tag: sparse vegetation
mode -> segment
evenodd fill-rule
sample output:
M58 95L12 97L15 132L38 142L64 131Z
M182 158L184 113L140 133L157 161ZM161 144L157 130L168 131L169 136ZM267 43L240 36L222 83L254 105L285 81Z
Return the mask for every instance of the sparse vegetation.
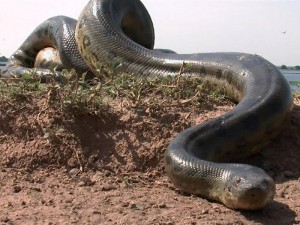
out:
M285 70L300 70L300 66L298 65L294 66L290 66L282 65L281 66L277 66L277 68Z
M282 69L288 69L286 65L283 65L279 68Z
M300 87L300 81L289 81L290 85L297 87Z
M224 95L219 92L214 90L210 91L208 86L198 77L184 77L179 74L174 77L169 76L163 77L157 77L153 76L147 77L137 76L123 73L117 76L112 69L108 78L101 82L96 78L87 82L82 79L78 79L74 71L64 71L65 78L64 82L58 83L53 80L46 84L41 83L39 77L34 74L28 74L20 78L16 78L9 80L2 79L0 82L0 97L9 101L10 99L23 98L36 95L47 94L47 102L52 106L56 107L64 112L77 114L86 113L90 113L97 114L101 113L102 109L113 102L115 98L127 99L134 109L154 111L164 111L171 106L178 105L178 107L185 107L188 105L196 105L200 104L204 95L211 101L215 101L224 100Z

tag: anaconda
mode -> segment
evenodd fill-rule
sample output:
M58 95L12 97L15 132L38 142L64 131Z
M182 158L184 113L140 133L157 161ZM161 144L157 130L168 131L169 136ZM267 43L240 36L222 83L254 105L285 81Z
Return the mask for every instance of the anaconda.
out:
M198 76L208 81L214 87L239 102L234 109L216 118L194 126L178 134L168 147L165 154L165 166L167 174L174 185L183 191L221 202L229 208L251 210L263 208L274 199L275 186L271 177L261 169L250 165L231 163L237 160L256 153L262 149L278 134L285 123L292 109L293 100L289 84L275 66L258 55L239 53L218 53L176 54L159 52L152 50L154 43L154 31L151 19L143 4L138 0L91 0L83 10L77 23L75 34L77 45L75 45L74 33L75 21L66 17L54 17L41 24L29 37L10 59L5 77L15 74L21 76L30 70L26 67L32 67L36 55L41 48L51 46L59 49L61 60L66 68L77 68L78 73L89 70L95 74L99 73L99 67L105 67L111 62L120 64L123 72L136 74L138 76L174 76L178 74L183 64L189 64L188 70L183 71L183 76ZM42 70L37 70L41 75L50 74ZM83 63L82 57L88 67Z

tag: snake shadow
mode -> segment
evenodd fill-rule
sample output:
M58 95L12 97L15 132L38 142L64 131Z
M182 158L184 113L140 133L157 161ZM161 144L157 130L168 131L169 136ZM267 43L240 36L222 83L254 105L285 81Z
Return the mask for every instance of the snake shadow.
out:
M276 183L282 183L291 180L297 180L300 176L300 156L299 152L300 146L300 106L294 105L291 116L290 120L287 126L281 133L277 139L271 144L269 148L269 152L266 152L269 161L268 162L270 166L271 174L275 180Z
M265 225L271 225L269 224L276 225L289 225L296 224L295 218L297 216L295 212L286 205L276 201L275 201L263 210L253 211L241 211L241 214L248 220L257 223Z
M272 177L278 186L290 181L297 181L300 176L300 156L299 152L300 146L300 106L294 105L290 119L287 125L276 139L269 145L267 149L256 156L250 158L251 164L264 168ZM288 204L282 203L275 200L273 203L263 210L251 212L247 211L241 211L241 214L247 218L248 220L267 225L270 224L286 225L297 224L295 220L297 214L292 210Z
M242 163L249 163L256 166L260 167L272 176L276 183L279 184L291 180L297 180L300 176L300 156L299 152L300 146L300 106L294 105L291 115L290 119L287 124L278 136L261 152L249 158L241 160Z

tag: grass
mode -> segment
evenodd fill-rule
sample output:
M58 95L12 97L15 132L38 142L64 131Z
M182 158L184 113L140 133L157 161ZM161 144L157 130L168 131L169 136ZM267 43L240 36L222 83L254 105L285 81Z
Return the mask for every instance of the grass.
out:
M289 81L289 82L291 86L300 87L300 81Z
M74 71L63 71L65 78L63 82L58 83L51 79L49 83L45 84L40 82L40 78L34 74L26 74L21 78L7 79L0 79L0 97L13 104L13 99L27 98L31 96L46 94L48 103L52 106L56 107L64 112L76 114L89 113L97 114L101 113L107 104L116 98L121 99L126 99L133 108L147 110L151 112L157 112L167 110L169 106L175 104L182 108L188 105L198 105L202 103L204 93L208 93L205 98L215 101L224 100L224 95L216 91L209 91L209 86L198 77L183 77L180 72L177 76L158 77L154 76L145 77L122 73L117 74L116 70L112 69L106 78L100 82L97 76L94 80L86 81L82 78L78 79Z
M293 96L296 98L300 98L300 91L293 91Z
M300 81L289 81L289 84L293 87L299 88L300 86ZM298 90L293 90L293 93L294 97L299 98L300 96L300 91Z

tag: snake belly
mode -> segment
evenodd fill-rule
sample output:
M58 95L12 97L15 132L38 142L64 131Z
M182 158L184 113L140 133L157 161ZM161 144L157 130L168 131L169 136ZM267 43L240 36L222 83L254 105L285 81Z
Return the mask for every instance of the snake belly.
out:
M202 196L209 199L221 202L228 207L235 209L256 210L264 207L274 199L275 185L271 177L261 169L250 165L231 163L234 161L254 154L263 149L280 131L289 117L293 104L293 98L288 82L273 64L257 55L241 53L218 53L176 54L159 52L152 50L154 43L154 32L151 19L144 5L138 0L91 0L82 11L76 26L75 36L80 54L90 70L95 74L99 73L99 68L108 67L112 63L118 63L123 72L132 73L138 76L176 76L184 64L189 64L188 69L183 72L183 76L198 76L207 81L215 88L239 102L234 109L216 118L194 126L178 134L168 147L165 154L165 168L167 174L176 187L185 192Z

